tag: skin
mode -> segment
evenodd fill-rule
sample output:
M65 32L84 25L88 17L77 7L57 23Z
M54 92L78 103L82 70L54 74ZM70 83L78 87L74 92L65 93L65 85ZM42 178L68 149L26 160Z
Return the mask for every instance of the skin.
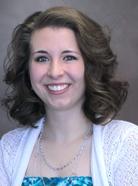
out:
M85 90L85 86L84 75L85 71L84 62L82 55L80 51L73 31L67 28L46 27L41 29L34 32L31 38L31 53L29 65L30 78L32 87L35 92L41 99L44 102L46 110L46 127L44 128L41 143L46 149L44 147L44 153L48 156L46 156L51 164L57 166L62 165L72 159L77 152L81 143L82 143L84 135L88 131L90 122L85 116L82 110L82 105L85 98L84 94ZM36 143L27 171L27 175L38 175L51 177L52 176L63 176L70 175L71 171L70 169L64 169L57 173L51 171L48 167L44 166L44 163L39 158L37 159L36 151L37 145ZM91 139L89 139L85 153L81 156L82 160L79 163L78 174L83 175L90 175L90 155ZM38 164L40 165L38 169Z
M46 106L46 109L51 110L62 110L69 109L75 106L80 107L84 99L84 92L85 88L84 79L84 62L80 51L78 47L74 33L70 30L66 28L45 28L40 30L39 30L34 33L31 40L32 52L30 64L30 77L32 86L37 95L42 99ZM61 40L62 37L62 42Z

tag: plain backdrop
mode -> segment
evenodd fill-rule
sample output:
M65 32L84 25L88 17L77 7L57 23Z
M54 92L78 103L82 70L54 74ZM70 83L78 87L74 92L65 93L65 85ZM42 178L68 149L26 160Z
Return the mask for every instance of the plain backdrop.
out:
M44 10L50 7L55 6L69 6L74 7L82 11L105 27L109 27L111 32L111 45L118 57L119 64L117 74L117 78L128 81L130 85L128 98L117 118L130 121L137 124L138 122L138 0L0 0L0 98L4 97L6 87L3 81L4 72L3 69L3 63L6 53L7 47L11 39L11 35L13 30L16 25L21 23L24 19L32 13L36 11ZM16 127L17 127L17 123L11 119L9 120L6 113L5 109L2 107L0 107L0 136L6 132Z

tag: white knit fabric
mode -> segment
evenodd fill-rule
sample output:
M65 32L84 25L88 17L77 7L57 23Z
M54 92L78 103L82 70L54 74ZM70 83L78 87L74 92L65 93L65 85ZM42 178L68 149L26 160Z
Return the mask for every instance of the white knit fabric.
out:
M107 174L109 182L111 185L116 186L138 186L138 126L135 126L127 122L119 121L113 121L112 124L106 125L103 134L103 147Z
M105 126L100 126L94 125L92 147L92 161L91 168L93 172L92 176L94 184L94 186L138 186L138 127L132 123L116 120L114 120ZM0 186L21 186L22 180L24 176L33 147L36 141L41 129L42 125L42 120L37 123L39 126L36 130L29 127L25 127L19 128L9 132L3 136L0 142Z

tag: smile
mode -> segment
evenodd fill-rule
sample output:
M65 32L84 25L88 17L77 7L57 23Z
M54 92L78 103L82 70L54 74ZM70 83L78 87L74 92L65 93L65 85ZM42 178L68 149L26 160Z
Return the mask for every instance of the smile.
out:
M70 85L71 84L64 83L66 84L51 84L47 85L47 88L49 92L55 94L59 94L63 93L67 90Z

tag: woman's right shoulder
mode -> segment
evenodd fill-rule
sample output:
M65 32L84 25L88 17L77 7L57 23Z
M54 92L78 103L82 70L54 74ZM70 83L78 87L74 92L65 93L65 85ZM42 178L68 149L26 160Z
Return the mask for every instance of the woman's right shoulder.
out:
M10 178L14 169L14 167L16 163L16 158L18 154L20 148L23 140L25 137L27 133L28 129L27 127L22 127L20 128L15 129L11 131L10 131L3 135L0 141L0 173L1 171L0 175L1 177L1 173L3 175L5 171L3 170L6 170L6 175L9 175Z
M1 139L0 140L0 150L9 151L13 152L14 150L17 151L17 150L20 146L20 145L24 139L26 139L28 137L29 133L29 131L35 131L32 129L41 128L43 123L43 118L41 119L37 122L36 121L35 127L36 128L34 128L30 126L26 126L20 127L10 131L3 135Z
M4 154L6 153L11 154L11 152L17 151L18 147L19 147L22 140L24 136L28 130L28 127L21 127L10 131L3 135L0 141L0 146L1 150Z

